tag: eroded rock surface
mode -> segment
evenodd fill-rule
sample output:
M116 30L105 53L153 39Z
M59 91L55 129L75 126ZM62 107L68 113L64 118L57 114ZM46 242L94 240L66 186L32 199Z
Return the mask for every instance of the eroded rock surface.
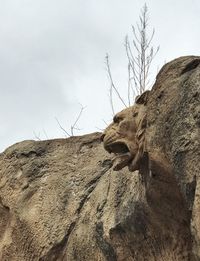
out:
M68 261L81 260L94 261L99 260L118 261L140 261L200 260L200 180L200 57L182 57L165 65L158 75L156 82L145 103L146 120L145 127L145 145L142 149L142 156L134 172L130 172L121 162L117 171L113 170L112 156L105 151L101 141L102 137L100 133L96 133L79 137L45 141L26 141L13 145L0 155L0 260L28 261L33 260L64 260ZM132 109L128 108L123 117L130 120ZM127 152L127 148L122 146L123 152ZM121 141L127 139L126 134ZM114 148L107 146L108 150ZM137 113L132 116L137 117Z
M200 170L200 57L191 56L177 59L164 66L158 75L156 83L149 97L147 113L148 123L147 133L148 147L151 151L158 150L163 152L168 158L172 167L174 175L189 212L190 224L190 228L192 239L192 246L194 255L196 260L200 260L200 220L198 216L200 212L199 184Z

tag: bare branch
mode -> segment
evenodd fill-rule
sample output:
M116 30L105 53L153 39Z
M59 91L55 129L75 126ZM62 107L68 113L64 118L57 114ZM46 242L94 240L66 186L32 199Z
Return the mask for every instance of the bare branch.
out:
M130 43L128 39L128 35L125 40L125 44L126 52L128 60L132 63L132 65L133 67L135 63L139 68L139 65L134 56L133 55L130 45Z
M146 89L150 87L151 83L149 78L152 61L153 61L159 50L159 45L156 49L152 46L152 42L155 34L155 30L154 28L149 33L149 20L148 9L146 3L142 8L139 16L139 20L136 25L132 25L132 38L130 42L127 35L125 39L125 45L124 43L127 59L127 70L128 74L127 83L128 81L127 87L128 105L131 106L131 99L133 102L135 96L143 93ZM108 54L106 57L106 62L108 74L111 83L110 92L110 100L112 109L114 114L113 101L113 92L115 92L120 100L123 101L114 83L112 78ZM124 100L122 104L126 107Z
M74 136L74 130L79 130L81 129L77 128L77 124L81 116L83 111L86 107L83 107L81 103L80 106L81 104L81 108L80 111L74 123L71 127L71 136Z
M104 129L98 127L95 127L96 129L102 132L106 129L102 128Z
M33 132L35 139L41 141L40 137L40 133L39 131L38 136L34 130Z
M103 118L102 120L107 127L109 124L110 123L107 123Z
M46 139L49 139L47 134L44 128L43 131L43 132Z
M66 135L66 136L70 137L71 136L62 126L57 118L55 116L55 119L57 122L60 128Z
M140 40L138 38L135 27L132 25L132 30L134 37L138 43L139 44L140 44Z
M129 62L128 67L128 103L129 107L131 104L130 99L131 99L130 95L131 85L131 75L130 68L131 66Z
M105 58L106 59L106 63L108 75L110 80L111 85L110 88L110 100L113 113L114 113L113 97L113 89L117 95L117 96L124 106L127 107L127 106L120 94L113 81L113 80L110 67L109 58L108 53Z

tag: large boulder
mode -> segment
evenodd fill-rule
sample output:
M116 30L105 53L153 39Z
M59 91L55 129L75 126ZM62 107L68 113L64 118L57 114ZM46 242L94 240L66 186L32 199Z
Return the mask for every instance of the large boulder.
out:
M191 237L192 251L197 261L200 260L200 220L199 216L200 210L200 161L200 57L192 56L178 58L165 65L158 74L156 82L149 97L147 113L148 123L147 131L148 147L151 151L157 150L161 151L169 160L180 191L183 196L188 213L189 222Z
M200 260L200 185L200 57L189 56L179 58L165 65L157 76L156 82L145 103L146 120L145 129L145 144L139 154L139 163L129 171L120 160L116 165L112 158L104 149L101 141L102 137L100 133L65 139L42 141L26 141L13 145L0 155L0 260L28 261L33 260L65 260L69 261L78 260L110 260L128 261L153 260ZM132 114L129 107L125 113L125 119L129 121ZM136 104L145 108L139 99ZM127 152L124 145L123 150Z

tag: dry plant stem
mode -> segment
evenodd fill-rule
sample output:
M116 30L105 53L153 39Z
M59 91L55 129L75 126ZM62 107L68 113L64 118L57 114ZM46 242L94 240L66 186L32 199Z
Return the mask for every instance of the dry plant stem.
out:
M71 124L70 130L71 132L70 133L66 131L66 129L62 127L62 126L59 121L55 116L55 118L58 124L61 129L66 135L68 137L74 136L74 130L80 130L77 126L78 121L79 121L83 111L85 108L86 107L83 107L80 103L81 107L80 111L74 123L73 124L72 126Z
M107 123L103 118L102 120L107 127L109 124L110 123Z
M149 73L152 62L159 50L158 46L155 51L151 45L155 32L154 28L150 36L148 36L148 21L149 21L147 5L145 4L141 11L141 14L139 18L139 23L136 24L136 27L132 26L133 39L131 43L130 42L127 35L125 41L125 48L129 66L128 69L128 77L129 81L133 82L135 91L139 95L143 93L147 89L148 89L150 84L149 77ZM131 97L128 98L131 100ZM130 86L130 82L128 85ZM129 93L130 96L130 90ZM135 93L132 94L135 95Z
M66 136L70 137L71 136L62 126L57 118L55 116L55 119L57 122L60 128L66 135Z
M41 141L40 137L40 133L37 135L35 131L33 133L36 140Z
M50 139L49 138L46 131L44 130L46 129L43 129L43 133L44 133L46 139Z
M77 124L81 116L83 111L83 110L86 108L81 105L81 109L74 123L71 127L71 136L74 136L74 130L79 130L81 129L77 128Z
M131 79L130 66L131 66L129 62L128 65L128 106L131 106L130 96L132 95L130 93L131 89Z
M125 107L127 107L127 106L125 102L121 96L118 90L113 81L113 80L110 67L109 58L108 53L106 56L106 66L108 74L108 76L110 80L110 101L113 114L113 115L115 114L114 110L113 99L113 89L114 91L115 92L117 96Z
M128 36L126 36L125 41L125 49L128 62L127 71L128 69L128 86L127 90L128 106L129 106L133 103L134 99L137 95L140 95L152 85L150 79L149 81L150 70L152 62L159 50L159 45L156 49L152 45L152 41L154 37L155 32L154 27L150 34L148 34L148 24L149 18L147 5L145 4L141 10L141 13L139 17L139 21L136 26L132 26L132 34L133 38L130 42ZM113 115L114 115L114 92L125 107L127 107L126 103L120 94L113 80L109 61L109 57L107 53L106 58L106 63L108 75L110 83L110 91L109 89L110 102Z

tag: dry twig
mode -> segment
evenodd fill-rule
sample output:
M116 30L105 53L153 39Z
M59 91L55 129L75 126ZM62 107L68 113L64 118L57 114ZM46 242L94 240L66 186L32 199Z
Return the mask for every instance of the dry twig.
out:
M149 36L148 31L149 22L148 9L146 3L141 10L141 13L139 17L139 21L136 26L132 26L132 34L133 38L130 42L128 36L126 36L125 41L125 49L128 62L127 71L128 69L128 87L127 91L128 105L130 106L134 100L136 96L141 94L147 89L151 86L151 82L149 78L151 66L152 62L159 50L159 45L156 49L152 46L152 42L155 32L154 27ZM106 63L110 84L110 102L113 114L114 114L114 104L113 99L114 101L113 92L114 92L125 107L127 107L124 99L123 99L114 83L111 72L108 53L106 56Z
M68 138L69 137L74 136L74 130L80 130L77 126L78 121L79 121L83 111L85 108L86 107L83 107L80 103L81 107L80 111L79 113L73 124L71 125L70 129L70 133L67 131L66 130L60 123L59 121L55 116L55 119L57 122L60 128L65 134Z

